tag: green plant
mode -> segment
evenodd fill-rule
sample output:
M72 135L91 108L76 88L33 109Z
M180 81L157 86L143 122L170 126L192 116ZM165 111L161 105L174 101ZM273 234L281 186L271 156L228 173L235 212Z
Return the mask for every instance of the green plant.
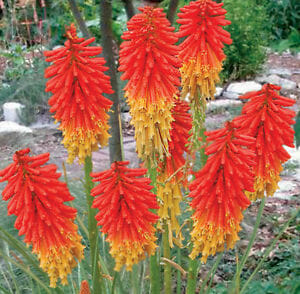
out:
M12 77L7 86L2 88L0 92L0 105L6 102L13 101L19 102L25 106L20 117L22 123L28 125L36 121L36 118L38 114L46 112L48 108L47 100L49 99L49 94L44 91L45 85L45 80L43 77L43 73L46 65L41 57L30 59L31 66L27 67L26 63L21 63L24 59L17 54L17 62L13 61L17 64L15 68L8 68L9 73ZM12 75L15 71L17 74Z
M273 43L273 44L272 48L281 53L282 52L288 49L289 49L293 52L299 52L300 50L300 35L299 31L294 28L292 28L290 34L289 34L287 39L281 40L277 42Z
M267 9L268 14L268 18L271 24L272 40L280 40L287 39L292 31L292 30L296 30L296 31L300 29L300 5L299 1L295 0L265 0L264 3Z
M230 32L233 42L231 46L226 46L224 51L227 56L226 60L224 62L223 80L245 79L254 75L259 71L266 58L265 46L267 45L268 31L267 25L265 20L267 16L265 7L261 5L257 5L255 1L233 0L224 0L224 7L228 12L227 17L232 23L226 28Z

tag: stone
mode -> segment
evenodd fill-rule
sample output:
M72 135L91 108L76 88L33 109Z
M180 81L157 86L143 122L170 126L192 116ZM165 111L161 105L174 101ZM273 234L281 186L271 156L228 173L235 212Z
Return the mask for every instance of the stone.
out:
M278 75L273 75L275 74L268 76L265 80L266 83L269 83L281 86L283 89L288 90L292 90L296 88L297 86L297 84L293 81L279 77Z
M291 70L290 70L286 68L271 68L268 70L268 74L271 75L278 75L282 77L288 77L292 75L292 74Z
M221 87L216 87L216 93L213 95L216 97L220 96L223 90L223 88Z
M3 111L4 119L5 121L9 121L17 123L21 122L20 121L19 115L20 115L22 110L25 106L19 103L15 102L8 102L3 104Z
M294 194L293 191L297 188L297 184L295 182L288 180L283 180L278 183L279 189L275 192L273 196L277 198L284 199L290 199L293 194Z
M121 113L121 116L122 122L126 123L130 123L130 122L132 118L129 112L123 112L125 113Z
M14 132L21 133L32 133L32 129L28 127L22 126L16 123L16 122L7 121L3 121L1 122L0 123L0 133L10 133Z
M247 81L245 82L239 82L231 83L223 94L223 96L229 99L237 99L240 97L239 96L251 91L258 91L260 90L262 86L258 83L254 81Z
M224 99L218 99L220 100L211 101L208 103L207 104L207 112L214 111L217 109L224 109L232 107L234 107L242 105L242 101L238 100Z

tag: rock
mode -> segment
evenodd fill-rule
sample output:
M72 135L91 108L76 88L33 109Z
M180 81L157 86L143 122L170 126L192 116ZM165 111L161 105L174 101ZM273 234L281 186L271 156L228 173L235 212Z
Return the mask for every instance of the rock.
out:
M228 108L242 105L242 101L238 100L223 99L212 101L211 100L208 104L207 102L207 112L214 111L217 109L224 109Z
M26 107L25 106L19 103L15 102L8 102L3 104L3 108L4 120L13 122L18 123L20 122L19 115L20 113L21 115L22 108Z
M32 133L32 129L31 129L28 127L22 126L16 123L16 122L7 121L4 121L0 122L0 133L10 133L14 132L21 133Z
M223 94L223 96L229 99L237 99L240 97L239 96L251 91L258 91L260 90L262 86L258 83L254 81L247 81L245 82L239 82L231 83Z
M279 77L278 75L273 74L269 76L262 76L260 80L265 83L269 83L281 86L283 89L288 90L292 90L296 88L297 84L294 82L290 80Z
M300 52L298 52L296 56L297 59L300 60Z
M265 83L265 82L267 78L267 76L265 75L261 75L263 76L257 76L255 77L255 81L259 83L263 83L261 84Z
M216 87L216 93L213 95L216 97L220 96L223 90L223 88L221 87Z
M274 193L274 197L276 197L282 199L289 199L294 195L293 191L297 186L295 182L288 180L283 180L278 183L279 189Z
M288 77L292 75L292 74L291 70L290 70L286 68L271 68L268 70L268 74L271 75L278 75L282 77Z
M121 113L121 116L122 122L126 123L130 123L131 119L131 116L129 112L123 112L125 113Z

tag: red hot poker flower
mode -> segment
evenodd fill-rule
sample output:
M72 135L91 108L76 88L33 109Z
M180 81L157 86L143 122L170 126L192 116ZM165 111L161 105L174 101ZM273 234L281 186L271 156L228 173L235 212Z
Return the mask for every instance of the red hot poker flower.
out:
M254 191L246 194L252 200L264 197L264 192L266 191L267 196L272 196L278 187L278 183L280 180L280 173L282 170L282 164L288 160L290 156L282 145L285 145L293 148L294 131L291 127L294 122L295 112L286 108L294 105L295 101L289 98L281 96L278 92L282 87L266 83L260 91L247 93L239 98L244 99L249 99L242 109L242 115L236 118L235 121L241 128L241 130L244 134L255 137L256 143L253 148L257 156L257 166L255 171L256 177Z
M137 144L137 151L140 158L145 159L155 159L157 153L161 159L167 153L170 136L169 134L172 120L171 111L173 104L174 97L178 94L178 87L180 84L180 74L179 72L180 62L177 57L178 53L178 48L175 44L178 39L164 13L160 8L147 7L139 8L141 13L134 16L128 23L128 31L124 32L122 37L125 41L121 44L120 57L120 65L119 70L125 73L120 78L124 80L129 80L124 90L130 107L130 111L132 118L132 123L135 127L135 136Z
M180 74L178 69L180 66L180 61L176 57L178 53L178 47L174 45L178 40L175 33L173 32L175 28L171 26L161 8L144 7L138 9L142 12L134 16L127 24L128 30L121 36L125 41L121 44L120 57L120 65L119 70L124 72L120 79L130 80L124 89L129 99L137 99L135 100L145 99L147 104L170 102L173 100L174 95L178 94L178 87L180 84Z
M77 234L77 226L73 223L77 213L76 209L65 205L64 202L73 200L74 199L70 194L65 183L58 181L60 174L56 172L57 167L53 164L43 166L49 159L49 153L33 156L29 156L30 148L15 152L13 158L14 162L4 169L0 171L0 182L9 181L2 193L3 200L8 201L8 216L13 214L17 216L15 226L19 231L19 235L25 235L24 242L32 246L32 251L38 255L41 268L48 273L50 280L50 286L55 288L59 276L63 284L67 284L67 276L77 264L76 259L80 261L83 257L83 250L84 246L80 243L82 237Z
M225 58L223 51L224 44L231 44L232 42L230 35L227 31L223 30L222 26L229 25L231 22L225 19L226 10L222 8L223 3L218 4L211 0L199 0L191 2L179 10L182 12L178 14L179 18L177 21L181 25L178 34L179 37L186 37L184 41L180 44L180 52L179 57L183 63L181 70L182 78L183 96L189 93L192 100L197 98L197 87L199 88L202 98L211 97L213 100L215 91L215 84L219 79L219 73L222 68L222 62Z
M71 24L67 31L66 35L68 39L65 43L65 46L55 50L49 51L45 51L46 61L54 63L45 70L45 78L50 78L46 86L46 91L53 94L49 101L50 111L55 113L54 117L59 123L64 136L63 143L68 150L69 155L68 162L72 163L77 156L80 163L84 162L85 157L91 155L91 152L98 149L98 142L103 146L107 145L109 135L108 116L107 112L113 103L102 95L113 93L110 82L110 78L103 73L109 68L104 66L105 62L104 58L100 57L94 57L102 52L102 47L86 47L96 39L92 38L86 40L77 37L75 25Z
M129 163L127 160L123 162L115 162L111 165L111 169L101 172L91 174L94 182L100 181L99 185L92 189L91 196L97 196L94 200L93 207L99 209L96 219L103 233L108 235L106 236L111 248L110 252L116 261L115 270L119 271L123 265L126 265L128 270L131 270L132 266L142 260L146 257L145 251L150 255L154 254L155 248L155 229L152 225L157 222L158 217L149 210L158 208L155 195L149 191L153 188L149 185L151 180L142 176L146 174L147 170L142 168L134 169L126 167Z
M242 134L235 128L235 124L227 122L224 129L208 132L206 132L207 140L213 142L206 148L205 152L209 157L204 167L196 174L196 178L190 185L190 193L189 195L192 199L191 206L195 211L193 215L194 225L191 235L192 240L194 244L191 256L193 259L200 253L202 253L202 261L206 262L208 256L224 250L226 242L227 249L231 249L238 239L238 233L240 230L240 223L243 217L242 212L249 206L250 202L244 193L245 190L249 191L253 191L254 177L253 169L255 165L255 153L250 149L255 142L254 138Z
M192 120L191 115L189 112L190 108L187 102L178 100L176 100L173 108L172 109L172 115L174 119L172 123L170 133L171 139L169 142L169 156L159 163L158 171L159 173L157 180L159 185L158 186L157 194L161 201L160 209L158 210L158 214L162 220L166 220L170 225L170 230L175 231L176 235L179 233L180 227L176 217L181 214L180 207L180 203L182 198L181 185L186 185L186 172L183 168L186 162L184 154L189 152L188 147L188 142L192 125Z

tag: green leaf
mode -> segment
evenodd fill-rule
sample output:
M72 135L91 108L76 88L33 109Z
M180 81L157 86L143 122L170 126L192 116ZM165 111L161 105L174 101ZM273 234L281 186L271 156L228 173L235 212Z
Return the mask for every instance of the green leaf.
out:
M295 133L296 147L298 148L300 145L300 111L299 111L296 118L296 122L294 126Z

